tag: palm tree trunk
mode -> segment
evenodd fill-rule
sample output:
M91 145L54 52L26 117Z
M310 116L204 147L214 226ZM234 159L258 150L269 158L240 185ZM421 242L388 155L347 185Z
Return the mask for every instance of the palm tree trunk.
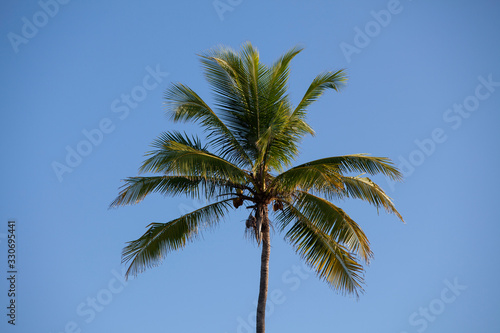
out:
M265 311L267 298L269 269L270 247L270 229L268 217L268 210L267 205L264 205L257 208L257 218L262 218L262 246L261 263L260 282L260 286L257 309L256 322L256 333L265 333Z

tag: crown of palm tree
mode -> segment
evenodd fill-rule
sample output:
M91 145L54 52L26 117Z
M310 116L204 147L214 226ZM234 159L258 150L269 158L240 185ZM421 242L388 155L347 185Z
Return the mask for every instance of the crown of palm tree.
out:
M338 199L351 198L361 199L402 219L391 200L378 185L366 177L348 175L352 173L375 175L379 173L399 182L403 176L388 158L359 154L330 157L291 167L298 153L299 144L305 135L315 133L306 122L307 108L328 89L338 91L347 81L343 70L319 74L312 82L297 106L291 104L287 91L291 60L302 50L293 47L270 66L260 63L258 51L248 42L238 52L221 46L200 56L206 79L215 95L214 107L210 106L188 86L178 83L172 85L165 94L169 113L174 122L185 121L196 122L206 131L205 144L197 137L174 131L160 134L139 171L155 175L127 178L117 198L112 202L111 206L136 204L152 193L175 196L182 195L197 199L208 199L210 204L166 223L151 223L144 235L128 244L123 251L123 262L130 262L127 275L135 275L152 266L157 265L166 254L183 247L206 229L218 224L231 209L243 205L252 210L246 226L248 232L260 243L263 233L268 231L271 224L280 231L297 252L321 278L340 292L357 295L362 290L363 268L360 262L368 263L372 255L368 239L357 223L332 202ZM274 211L272 222L267 217L267 207L271 203Z

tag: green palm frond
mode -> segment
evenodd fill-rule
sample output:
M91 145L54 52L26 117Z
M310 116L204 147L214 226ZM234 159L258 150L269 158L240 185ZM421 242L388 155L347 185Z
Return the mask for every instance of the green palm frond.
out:
M170 112L174 121L198 121L208 132L208 137L212 145L220 148L221 157L228 157L230 161L233 161L239 165L248 167L252 165L252 161L248 157L234 135L224 123L210 107L192 90L188 87L181 84L173 84L166 92L165 97Z
M281 172L284 167L290 166L300 150L298 145L306 134L314 134L312 128L302 119L296 115L291 115L291 104L287 101L282 101L280 105L276 106L272 118L267 126L261 134L257 143L259 150L259 155L256 164L263 163L270 169Z
M293 109L287 94L290 68L290 62L303 49L299 47L294 47L281 56L269 69L264 77L260 78L263 83L261 88L263 97L260 98L260 109L268 112L262 112L259 119L260 125L258 134L257 147L260 149L256 159L256 165L263 163L271 170L281 171L283 167L290 165L298 153L298 144L305 134L313 134L314 132L301 116L292 114Z
M402 174L389 158L381 157L374 157L367 154L354 154L349 155L330 157L316 160L299 165L288 170L277 176L273 185L278 186L281 181L289 187L296 183L299 187L305 181L301 175L303 170L306 177L310 177L310 173L329 170L338 173L339 176L349 172L356 172L367 173L373 175L381 173L393 180L398 181L402 181ZM307 184L312 181L306 179Z
M384 208L389 213L395 214L400 220L404 222L402 217L395 207L390 197L375 183L369 177L350 177L342 176L341 180L344 186L344 191L337 191L333 192L333 197L341 198L348 197L360 199L368 202L378 208Z
M270 67L260 63L258 51L247 42L239 53L227 48L212 49L201 58L207 80L212 87L216 96L217 106L221 113L221 117L235 136L254 163L254 170L258 169L258 165L266 161L271 168L279 169L283 163L288 164L293 156L297 154L296 140L292 140L294 135L303 135L301 129L303 124L295 124L293 131L286 132L285 128L290 129L290 118L292 110L287 93L286 95L290 61L302 50L298 48L292 48ZM268 160L266 156L272 156L273 160ZM274 140L278 144L271 145ZM307 127L307 132L312 131Z
M242 57L234 51L228 48L222 47L210 50L201 56L201 61L206 79L215 94L216 105L222 119L226 125L242 146L246 144L245 139L248 135L250 129L250 125L245 118L253 104L250 94L250 78Z
M125 179L126 184L121 187L122 188L117 198L111 203L110 207L114 207L122 205L136 204L144 199L148 195L156 192L161 194L174 196L179 194L183 194L195 198L199 198L199 188L203 178L201 177L166 176L150 176L148 177L130 177Z
M350 251L355 253L361 257L367 264L373 256L368 239L358 224L341 209L329 201L322 198L300 190L295 205L303 215L320 227L327 234L338 243L344 244Z
M368 154L351 154L353 155L348 155L326 158L310 162L312 164L332 164L337 166L342 173L355 172L367 173L371 175L375 175L380 173L395 181L401 181L403 177L402 174L390 159L385 157L379 157L371 156Z
M355 256L344 246L338 243L304 215L297 208L292 205L287 205L277 216L278 221L283 225L293 224L286 234L285 239L291 243L298 253L317 274L322 279L335 289L345 294L353 294L357 296L363 291L362 285L363 281L363 267L356 260Z
M228 181L223 181L216 179L211 179L204 177L165 176L148 176L144 177L130 177L125 179L125 184L121 187L121 191L117 197L109 206L114 207L139 203L148 195L152 193L159 193L166 196L184 195L194 199L211 199L215 196L223 192L229 192L235 189L242 189L246 187L241 184L235 184Z
M298 148L294 136L301 134L297 131L291 135L286 135L285 130L290 117L290 110L289 105L284 102L276 107L272 118L269 122L268 127L264 129L256 143L259 153L257 157L254 169L261 164L265 164L269 169L280 170L285 166L290 165L298 152Z
M164 133L153 145L158 149L148 152L148 157L139 170L142 172L150 172L192 177L201 177L221 180L222 181L226 180L235 183L245 182L247 174L237 166L222 158L209 152L195 141L185 137L179 133Z
M304 164L290 169L275 177L271 185L279 191L290 192L297 190L303 190L308 191L312 189L320 193L329 193L339 191L342 189L343 184L338 169L335 165L327 164Z
M270 80L266 91L264 91L265 99L265 108L270 107L275 105L279 105L282 101L288 100L287 92L288 90L288 82L290 71L290 64L294 57L300 53L304 49L300 47L293 47L279 58L270 68Z
M176 219L166 223L151 223L146 233L138 239L127 243L128 245L123 249L122 256L122 262L131 262L126 273L126 278L130 275L135 276L147 269L158 265L165 256L170 252L183 248L189 241L193 240L200 235L200 229L206 229L215 226L223 217L227 213L230 206L229 199L211 204L184 215Z
M306 218L329 237L337 243L342 244L348 248L350 252L356 253L368 264L373 254L370 248L370 244L367 237L358 224L341 209L327 200L309 193L300 190L295 196L295 200L293 206ZM281 230L287 229L288 225L280 225ZM293 205L289 202L286 204Z
M344 70L339 70L335 72L327 72L319 74L312 82L304 95L302 99L294 110L294 114L302 114L306 111L307 107L313 103L323 94L326 89L332 89L338 92L345 84L347 80L347 77Z

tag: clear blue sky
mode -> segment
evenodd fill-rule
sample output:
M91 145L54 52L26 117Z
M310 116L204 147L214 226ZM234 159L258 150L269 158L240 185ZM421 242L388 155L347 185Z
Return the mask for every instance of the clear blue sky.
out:
M269 63L296 44L306 48L293 62L290 85L291 98L296 103L317 72L346 68L351 79L343 93L329 93L310 109L309 120L318 135L305 139L298 163L320 157L363 152L392 158L406 173L405 183L391 184L382 178L375 178L394 200L408 224L355 200L338 203L366 230L376 256L366 271L366 292L357 300L339 295L301 266L301 260L277 233L272 238L268 332L409 332L497 332L500 325L499 248L498 186L500 102L500 4L495 1L367 1L269 1L231 0L212 1L4 1L1 6L1 173L3 177L0 205L0 332L249 332L258 291L260 249L243 238L245 212L238 210L214 232L206 233L203 239L166 258L162 266L150 270L127 283L121 282L120 254L125 242L141 236L149 222L165 222L202 204L183 198L167 199L154 195L139 205L108 211L123 178L135 175L152 140L163 131L179 128L200 133L195 126L174 125L164 116L163 94L170 82L183 82L210 100L196 54L221 43L236 48L249 40L260 50L262 59ZM17 219L17 327L7 324L7 220Z

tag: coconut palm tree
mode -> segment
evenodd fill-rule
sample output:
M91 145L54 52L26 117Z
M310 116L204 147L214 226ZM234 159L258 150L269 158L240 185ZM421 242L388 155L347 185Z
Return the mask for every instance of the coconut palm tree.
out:
M215 95L214 107L210 106L188 86L178 83L172 84L165 96L169 112L174 122L196 122L206 131L205 144L200 138L175 131L160 134L140 168L140 172L153 174L127 178L118 196L112 203L112 207L138 203L151 193L176 196L181 195L197 199L208 199L210 204L165 223L151 223L143 236L127 244L123 251L123 261L130 263L126 274L134 276L148 268L157 265L164 256L183 247L198 236L205 229L216 226L232 208L245 207L249 212L245 231L262 247L260 279L256 325L257 333L265 333L265 307L267 298L270 251L270 232L273 228L284 233L284 237L319 277L341 293L357 295L363 290L363 262L368 263L372 255L368 239L357 223L331 201L348 198L361 199L402 219L391 200L377 184L362 174L381 174L397 181L402 179L401 174L388 158L358 154L323 158L291 167L298 154L299 144L305 135L315 133L305 120L308 108L328 89L339 91L346 81L345 71L325 72L316 76L298 104L293 106L287 93L290 63L302 48L292 48L270 66L260 63L258 51L249 43L245 43L239 52L223 47L210 50L200 56L205 77Z

